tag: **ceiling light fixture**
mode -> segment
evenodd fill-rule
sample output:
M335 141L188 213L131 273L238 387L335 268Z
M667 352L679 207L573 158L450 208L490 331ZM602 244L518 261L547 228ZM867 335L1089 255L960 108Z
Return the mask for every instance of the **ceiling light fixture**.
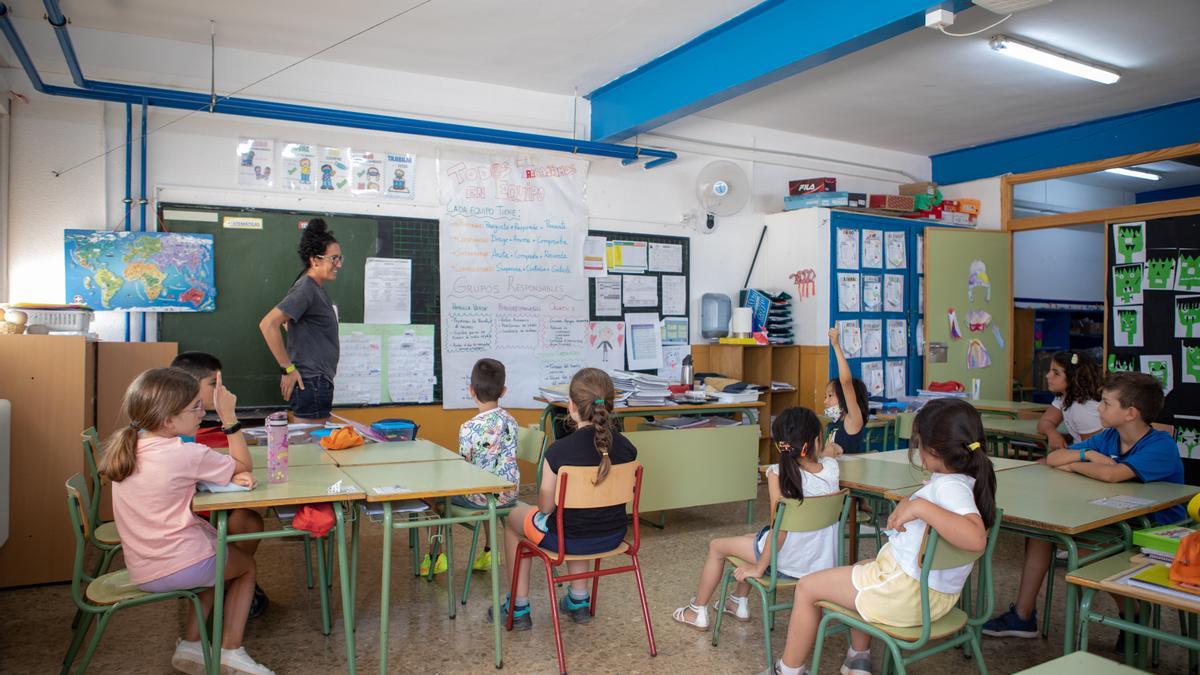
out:
M1041 46L1016 40L1004 35L994 35L988 43L994 51L1061 72L1105 84L1111 84L1120 80L1120 74L1112 68L1092 64L1075 57L1062 54Z
M1161 179L1161 175L1147 171L1125 168L1112 168L1104 170L1105 172L1133 178L1156 181Z

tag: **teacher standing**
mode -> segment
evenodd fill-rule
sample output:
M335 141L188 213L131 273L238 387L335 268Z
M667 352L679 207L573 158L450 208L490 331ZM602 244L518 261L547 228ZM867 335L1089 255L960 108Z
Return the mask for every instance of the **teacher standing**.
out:
M343 261L340 246L322 218L314 218L308 222L301 237L298 253L304 267L283 300L268 312L259 323L260 330L280 369L281 395L289 403L295 423L324 423L331 415L334 383L340 353L337 312L323 285L335 279ZM286 347L280 329L286 326L288 337Z

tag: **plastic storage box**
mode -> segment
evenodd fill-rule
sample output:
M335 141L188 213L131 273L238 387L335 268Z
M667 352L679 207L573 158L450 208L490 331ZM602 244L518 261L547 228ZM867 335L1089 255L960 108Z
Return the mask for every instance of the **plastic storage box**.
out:
M371 424L371 429L377 432L388 441L410 441L415 439L419 426L411 420L394 418L381 420Z

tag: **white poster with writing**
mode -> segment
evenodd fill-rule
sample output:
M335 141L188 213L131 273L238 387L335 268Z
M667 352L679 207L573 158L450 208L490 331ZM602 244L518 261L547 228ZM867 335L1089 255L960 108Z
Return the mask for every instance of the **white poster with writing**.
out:
M587 162L550 156L499 154L484 155L446 150L439 154L437 168L439 199L443 210L440 239L443 402L447 409L474 407L466 389L473 364L482 357L496 358L506 365L508 394L501 403L510 408L541 408L533 399L540 387L567 384L574 373L587 362L588 286L582 270L588 213L585 198Z

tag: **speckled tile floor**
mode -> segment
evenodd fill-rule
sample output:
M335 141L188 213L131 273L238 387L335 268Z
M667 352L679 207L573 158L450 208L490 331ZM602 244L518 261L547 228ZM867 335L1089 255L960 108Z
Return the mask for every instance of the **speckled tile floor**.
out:
M563 625L567 664L572 673L712 672L717 673L754 673L763 669L761 622L724 624L720 648L711 647L708 635L673 623L670 611L689 600L709 537L748 533L743 504L731 504L670 512L665 530L644 527L642 561L659 656L649 657L632 575L623 575L602 580L598 615L589 626ZM461 673L492 671L492 637L486 618L488 576L476 573L469 604L460 608L456 621L447 619L445 575L430 583L411 577L407 538L401 533L395 538L388 672ZM272 599L265 615L249 623L245 644L250 654L280 674L347 672L336 583L333 593L335 630L328 638L320 634L319 597L305 586L302 548L295 542L268 539L258 551L259 581ZM51 673L57 671L70 638L69 624L74 610L67 584L0 591L0 671L7 673ZM112 621L89 670L96 673L171 673L170 656L186 616L183 603L165 603L122 611ZM358 594L357 654L360 673L378 673L380 527L364 523ZM534 630L504 635L504 673L552 673L556 666L543 574L535 568L531 590ZM1061 655L1062 575L1056 594L1055 624L1048 640L984 639L984 654L990 673L1012 673ZM1014 593L1022 546L1018 538L1002 535L997 551L996 606L1005 606ZM975 673L974 665L950 651L912 667L915 673ZM1186 652L1167 644L1158 673L1186 673ZM821 673L836 673L846 643L840 636L830 639ZM1092 625L1092 650L1109 658L1116 631ZM460 527L454 539L460 570L469 539ZM781 650L788 616L781 612L773 641ZM757 502L756 523L766 519L765 494ZM1174 613L1164 612L1164 628L1178 629ZM1100 606L1111 609L1112 600L1102 597Z

